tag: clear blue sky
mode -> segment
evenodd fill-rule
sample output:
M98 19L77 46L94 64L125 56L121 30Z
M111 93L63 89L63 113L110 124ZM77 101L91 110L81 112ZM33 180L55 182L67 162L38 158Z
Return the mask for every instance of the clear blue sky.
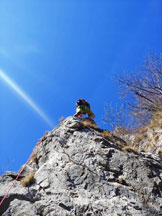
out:
M92 109L96 115L95 121L101 126L100 120L104 114L104 102L120 103L117 92L117 88L113 78L114 73L119 74L126 70L133 70L141 66L144 58L150 50L159 54L162 50L162 0L156 0L58 0L0 0L0 115L0 156L1 160L0 167L9 170L17 171L23 163L25 163L39 138L43 136L46 130L51 130L53 126L57 125L61 116L67 117L74 114L75 110L75 101L79 98L86 98L91 104Z

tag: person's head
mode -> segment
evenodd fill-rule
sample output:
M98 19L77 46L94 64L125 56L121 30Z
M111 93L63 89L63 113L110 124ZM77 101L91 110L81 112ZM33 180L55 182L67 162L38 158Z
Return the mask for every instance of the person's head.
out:
M80 104L86 100L83 99L78 99L76 102L76 106L82 105Z

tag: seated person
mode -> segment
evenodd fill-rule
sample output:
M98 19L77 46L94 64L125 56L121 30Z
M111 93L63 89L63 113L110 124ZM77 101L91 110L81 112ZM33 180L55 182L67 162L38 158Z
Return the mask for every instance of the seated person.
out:
M86 101L83 99L79 99L78 101L77 99L76 106L76 112L74 116L75 117L82 117L82 115L88 114L88 118L91 119L95 117L94 113L90 110L90 104Z

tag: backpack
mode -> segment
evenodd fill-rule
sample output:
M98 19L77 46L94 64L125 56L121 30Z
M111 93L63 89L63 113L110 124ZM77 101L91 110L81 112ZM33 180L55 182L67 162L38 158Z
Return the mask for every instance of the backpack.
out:
M82 105L87 106L90 110L90 104L86 101L84 99L81 99L77 100L76 104L78 105L76 106L81 106Z

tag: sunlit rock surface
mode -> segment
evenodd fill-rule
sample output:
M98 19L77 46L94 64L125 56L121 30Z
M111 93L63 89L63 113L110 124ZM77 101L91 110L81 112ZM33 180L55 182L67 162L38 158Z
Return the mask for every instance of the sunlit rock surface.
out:
M121 146L112 141L103 138L102 131L82 125L83 120L78 118L68 117L57 127L46 135L36 150L32 159L25 169L5 200L0 208L0 215L5 216L99 216L158 216L162 215L162 161L160 156L150 153L145 153L123 152ZM6 193L16 177L17 173L11 172L6 172L0 179L0 201ZM29 186L23 187L20 179L34 172L34 179L29 184Z

